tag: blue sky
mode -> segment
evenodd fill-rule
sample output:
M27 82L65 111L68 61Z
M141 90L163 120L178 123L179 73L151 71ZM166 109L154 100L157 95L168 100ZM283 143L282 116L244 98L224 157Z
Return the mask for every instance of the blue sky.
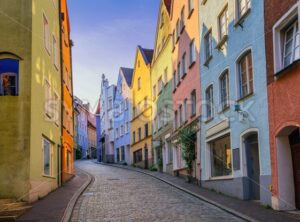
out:
M118 75L119 67L133 67L135 56L136 47L138 44L146 48L153 48L155 35L156 23L159 6L159 0L68 0L68 4L71 23L71 37L74 42L73 53L73 62L74 94L85 101L90 101L93 110L100 93L101 74L105 73L110 83L116 84Z

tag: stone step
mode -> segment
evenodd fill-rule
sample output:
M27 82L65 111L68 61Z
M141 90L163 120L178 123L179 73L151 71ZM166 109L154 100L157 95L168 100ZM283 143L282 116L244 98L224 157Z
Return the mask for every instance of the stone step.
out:
M25 202L14 202L12 203L7 203L1 204L0 202L0 213L2 210L11 209L12 209L25 206L28 204Z
M32 207L27 204L29 203L23 202L19 202L13 199L0 199L0 221L14 221L20 216L25 213L25 212L31 208Z
M12 203L17 201L13 199L12 199L0 199L0 206L3 204Z

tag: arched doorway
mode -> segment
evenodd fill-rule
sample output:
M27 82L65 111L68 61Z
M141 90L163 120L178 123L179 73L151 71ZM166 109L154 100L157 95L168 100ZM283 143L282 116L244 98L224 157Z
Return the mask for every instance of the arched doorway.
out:
M288 126L280 130L280 131L276 137L277 161L278 177L278 208L282 210L289 210L300 209L300 143L299 128L295 126Z
M258 136L257 132L251 132L244 136L244 143L246 158L247 185L248 191L246 197L246 199L253 200L259 200L260 198L260 174L259 153Z
M294 179L295 199L295 205L297 209L300 209L300 133L299 129L295 129L289 136L289 140L291 151L292 159L293 173Z

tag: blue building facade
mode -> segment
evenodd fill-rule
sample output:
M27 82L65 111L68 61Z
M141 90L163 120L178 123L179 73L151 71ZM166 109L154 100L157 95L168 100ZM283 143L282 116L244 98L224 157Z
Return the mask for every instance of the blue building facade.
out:
M89 111L88 110L89 104L84 104L83 101L76 97L75 96L74 103L74 107L75 105L77 112L78 110L78 115L76 116L77 120L77 139L78 149L80 150L82 159L86 159L88 154L88 132L87 128Z
M130 155L130 88L132 80L133 69L121 67L119 73L114 104L114 131L115 129L114 138L114 146L115 150L114 154L116 163L124 163L131 164Z
M269 189L271 182L271 173L269 143L269 134L266 77L265 44L264 39L264 1L257 0L231 1L219 0L221 1L206 1L200 5L200 60L201 64L200 75L202 103L201 136L201 185L238 198L248 200L258 200L262 203L271 205L271 193Z

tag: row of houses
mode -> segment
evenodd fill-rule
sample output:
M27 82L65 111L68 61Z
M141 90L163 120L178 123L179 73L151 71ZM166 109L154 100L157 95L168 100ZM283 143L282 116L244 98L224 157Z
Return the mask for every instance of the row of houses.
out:
M155 36L154 50L137 47L133 68L120 68L117 85L110 84L104 74L102 78L97 120L97 157L99 161L127 164L149 169L160 168L165 172L173 175L191 177L201 186L245 200L257 200L278 210L300 209L300 137L299 133L300 119L299 107L300 59L300 38L299 34L300 0L272 1L248 0L180 0L161 0ZM192 141L184 141L184 135L189 135ZM188 157L187 151L192 152L192 156ZM188 165L188 158L193 158Z
M73 97L72 74L72 59L71 52L73 44L70 38L70 24L66 0L37 1L1 0L0 5L1 10L0 17L0 25L1 29L0 42L0 143L0 198L9 198L32 202L38 200L70 179L73 174L73 132Z

